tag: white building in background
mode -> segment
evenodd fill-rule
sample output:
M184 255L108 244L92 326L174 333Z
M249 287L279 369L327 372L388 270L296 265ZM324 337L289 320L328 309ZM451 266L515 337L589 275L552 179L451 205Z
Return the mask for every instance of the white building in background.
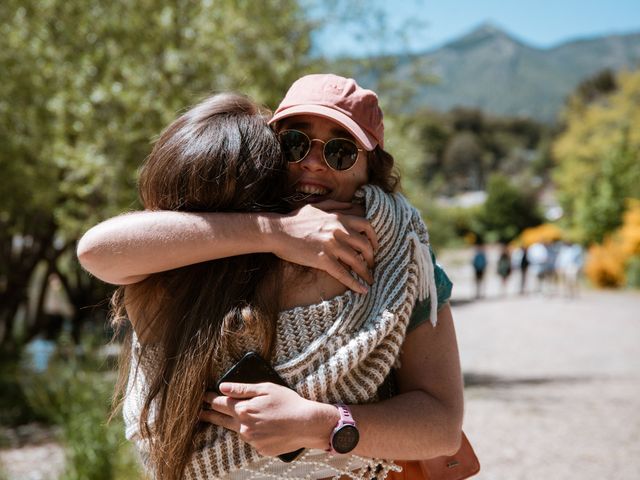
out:
M457 207L468 208L484 204L487 197L486 191L480 190L474 191L461 193L453 197L440 197L436 200L440 205L448 207Z

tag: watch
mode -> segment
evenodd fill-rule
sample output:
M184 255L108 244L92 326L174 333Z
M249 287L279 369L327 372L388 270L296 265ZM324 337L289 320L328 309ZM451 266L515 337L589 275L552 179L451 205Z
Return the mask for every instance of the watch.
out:
M350 410L345 404L337 404L335 405L339 412L340 418L331 435L329 452L336 454L345 454L351 451L357 446L359 439L359 432Z

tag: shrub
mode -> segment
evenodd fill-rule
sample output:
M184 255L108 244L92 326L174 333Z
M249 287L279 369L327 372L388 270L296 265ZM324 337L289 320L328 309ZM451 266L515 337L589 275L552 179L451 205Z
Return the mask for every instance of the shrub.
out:
M527 246L540 242L540 243L553 242L559 240L564 237L563 231L557 226L549 223L545 223L536 227L526 228L521 234L516 243L518 243Z
M640 287L640 200L632 199L627 202L628 208L623 217L623 225L600 244L593 245L590 249L585 271L589 279L596 285L602 287L618 287L626 285L633 287Z
M47 421L37 410L32 408L27 401L23 388L20 381L21 376L20 361L19 356L5 352L0 352L0 393L0 425L12 427L35 421Z
M635 199L631 199L627 201L628 208L623 217L623 222L622 226L619 230L618 235L621 243L621 247L625 255L629 257L636 255L640 255L640 200Z
M587 276L594 285L601 287L611 287L615 288L624 285L625 281L624 262L624 255L620 248L619 244L608 238L603 244L591 246L588 253L588 259L584 269Z
M479 220L488 238L502 242L511 242L520 232L526 228L538 225L542 222L542 217L539 212L532 192L526 192L511 183L507 177L499 174L494 174L490 177L487 189L487 198Z
M61 426L61 440L65 448L66 462L64 480L110 480L116 478L140 478L128 444L124 439L122 421L118 419L107 424L114 379L112 372L97 370L95 360L82 360L76 357L65 360L56 360L45 373L25 376L23 385L28 403L35 410L40 412L52 423Z
M640 288L640 255L635 255L631 257L627 263L626 275L627 279L627 285L634 288Z

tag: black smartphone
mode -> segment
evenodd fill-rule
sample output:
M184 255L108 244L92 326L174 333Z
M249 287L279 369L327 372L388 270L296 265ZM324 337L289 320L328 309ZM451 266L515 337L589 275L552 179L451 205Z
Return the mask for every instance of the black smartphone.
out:
M224 382L249 383L252 384L256 383L269 382L283 386L288 387L286 383L267 361L255 352L248 352L217 381L215 387L215 391L220 395L219 385ZM285 462L292 462L304 451L304 447L295 451L279 455L278 458Z

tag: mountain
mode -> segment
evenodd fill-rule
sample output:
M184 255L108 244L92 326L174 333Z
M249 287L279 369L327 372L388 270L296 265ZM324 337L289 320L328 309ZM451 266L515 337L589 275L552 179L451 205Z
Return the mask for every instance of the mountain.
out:
M581 81L606 68L614 70L640 68L640 33L614 35L571 41L546 49L531 47L494 25L484 24L467 34L446 44L440 48L400 59L396 74L399 81L408 81L412 71L431 73L437 77L439 83L420 85L413 106L423 106L445 111L457 106L476 107L492 114L529 117L548 122L555 120L566 98Z

